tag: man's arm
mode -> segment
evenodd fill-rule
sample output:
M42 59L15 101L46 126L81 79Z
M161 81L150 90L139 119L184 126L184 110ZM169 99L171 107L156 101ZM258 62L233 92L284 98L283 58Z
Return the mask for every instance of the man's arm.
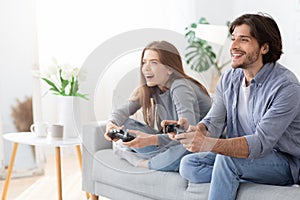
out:
M228 156L239 158L248 158L249 154L249 150L247 141L245 137L241 137L226 139L221 139L213 138L209 137L209 133L206 129L205 125L200 123L197 127L197 130L191 132L179 134L175 136L175 139L179 139L179 140L183 145L186 149L192 152L212 152Z

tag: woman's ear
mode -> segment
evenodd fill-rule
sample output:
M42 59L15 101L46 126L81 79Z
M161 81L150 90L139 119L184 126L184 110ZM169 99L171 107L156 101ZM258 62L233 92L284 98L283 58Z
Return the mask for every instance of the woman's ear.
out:
M168 69L167 73L169 74L167 75L172 75L174 71L175 70L169 69Z

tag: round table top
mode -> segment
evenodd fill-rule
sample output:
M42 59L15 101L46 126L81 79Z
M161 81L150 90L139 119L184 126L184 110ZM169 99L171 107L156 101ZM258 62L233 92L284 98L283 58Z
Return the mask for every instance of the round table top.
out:
M37 137L35 133L29 132L18 132L16 133L9 133L3 134L3 138L6 140L22 144L34 145L37 146L52 146L56 147L71 146L79 145L82 143L82 139L80 137L72 138L61 138L41 137Z

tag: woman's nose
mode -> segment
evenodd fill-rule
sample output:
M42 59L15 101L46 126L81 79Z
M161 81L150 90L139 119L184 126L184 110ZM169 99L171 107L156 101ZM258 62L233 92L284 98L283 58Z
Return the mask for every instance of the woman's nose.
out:
M147 72L150 68L150 64L145 62L143 65L143 70L147 70Z

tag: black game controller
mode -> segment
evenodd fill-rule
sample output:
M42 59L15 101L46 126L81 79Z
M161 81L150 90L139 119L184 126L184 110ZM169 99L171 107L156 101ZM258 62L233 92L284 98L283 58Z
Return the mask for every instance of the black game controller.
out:
M172 123L169 123L165 125L165 131L166 133L170 133L174 132L174 133L178 134L186 132L186 130L180 128L180 125Z
M135 136L131 135L128 133L126 132L128 131L124 131L120 129L112 129L111 131L110 129L108 136L109 134L109 136L112 140L118 138L116 139L120 139L124 142L128 142L133 140L134 138L135 140Z

